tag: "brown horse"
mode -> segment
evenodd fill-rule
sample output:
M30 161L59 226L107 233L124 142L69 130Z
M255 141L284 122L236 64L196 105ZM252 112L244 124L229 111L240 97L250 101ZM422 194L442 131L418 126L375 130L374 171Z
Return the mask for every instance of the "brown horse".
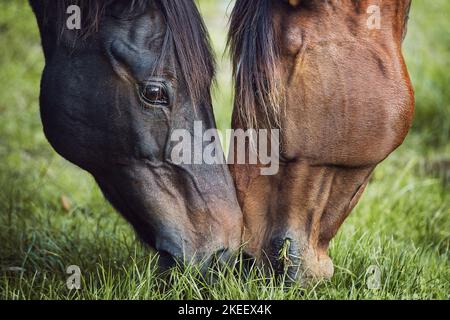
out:
M402 54L401 47L405 32L411 0L256 0L238 0L232 14L229 39L233 58L236 93L233 127L246 129L256 126L260 128L280 128L281 145L279 173L273 176L261 176L257 165L233 165L232 170L240 203L244 213L246 251L261 262L269 261L277 273L288 271L289 278L302 281L318 278L330 278L333 274L333 264L327 253L330 241L359 200L375 168L402 144L412 123L414 104L413 91Z

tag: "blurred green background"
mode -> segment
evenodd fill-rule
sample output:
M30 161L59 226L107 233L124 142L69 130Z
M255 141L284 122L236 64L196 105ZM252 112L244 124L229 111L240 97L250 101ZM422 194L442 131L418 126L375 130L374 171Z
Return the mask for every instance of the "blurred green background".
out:
M416 93L416 115L413 129L405 144L378 168L364 197L333 243L331 253L336 265L336 275L332 281L307 289L269 286L264 281L225 277L213 286L204 285L190 276L175 278L170 289L161 290L161 281L156 277L147 250L136 241L133 231L105 201L91 177L62 159L51 149L43 134L38 105L39 82L43 61L38 32L33 15L25 0L0 0L0 299L53 298L122 298L138 299L193 298L273 299L330 298L450 298L449 238L450 232L450 0L413 0L408 35L404 45L404 52ZM229 128L232 100L231 69L225 50L227 17L233 6L228 1L212 0L198 0L199 5L209 28L219 64L217 85L214 89L214 103L218 124L221 129ZM84 291L70 292L65 286L65 268L72 264L82 266ZM382 270L382 287L378 290L367 290L367 270L372 264Z

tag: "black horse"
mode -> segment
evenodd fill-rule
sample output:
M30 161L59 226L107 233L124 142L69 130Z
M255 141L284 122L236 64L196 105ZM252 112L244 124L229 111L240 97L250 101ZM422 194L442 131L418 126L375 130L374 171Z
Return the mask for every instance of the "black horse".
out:
M30 0L39 25L46 64L42 75L40 102L42 119L46 136L56 151L68 160L91 173L107 198L133 226L142 240L161 254L160 264L164 269L178 262L209 261L214 254L233 252L240 244L242 229L242 214L236 199L235 190L227 166L222 164L175 164L170 157L174 146L170 138L173 130L186 129L193 137L194 121L201 121L205 130L216 128L211 104L210 89L214 72L214 64L205 27L193 0L142 0L130 1L108 0L103 1L89 0ZM79 9L81 28L72 30L67 23L72 5Z

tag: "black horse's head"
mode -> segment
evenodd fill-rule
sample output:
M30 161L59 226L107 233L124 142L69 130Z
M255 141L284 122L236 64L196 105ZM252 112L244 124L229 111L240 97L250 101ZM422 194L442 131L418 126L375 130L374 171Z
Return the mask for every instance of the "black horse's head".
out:
M171 156L175 146L171 139L172 133L183 128L193 140L192 154L202 150L204 141L194 134L194 123L201 122L203 132L215 127L210 95L214 66L205 28L193 0L150 0L116 1L76 0L72 1L30 0L40 28L46 63L41 85L41 113L46 135L53 147L64 157L92 174L107 198L133 226L142 239L161 253L164 266L180 260L196 262L210 257L219 252L231 251L239 246L242 228L242 215L236 200L234 187L227 168L224 164L182 163L174 162Z

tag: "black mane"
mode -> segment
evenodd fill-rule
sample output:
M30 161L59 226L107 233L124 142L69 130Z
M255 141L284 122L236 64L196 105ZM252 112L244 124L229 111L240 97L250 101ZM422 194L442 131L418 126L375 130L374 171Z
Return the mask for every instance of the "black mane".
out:
M272 12L272 0L237 0L231 16L230 29L228 37L228 44L231 50L235 88L235 107L241 124L249 128L267 127L272 128L279 128L280 100L282 96L279 85L277 69L275 65L279 52L273 25Z
M58 28L62 33L67 17L66 9L71 5L78 5L81 9L83 26L79 38L84 39L97 32L103 18L107 12L109 7L115 4L123 4L125 10L124 14L132 17L143 13L152 4L156 5L161 11L167 24L167 31L163 48L170 48L175 52L184 79L193 101L203 103L210 99L210 88L214 74L215 64L206 27L193 0L133 0L127 1L119 0L30 0L31 4L38 16L39 10L44 25L49 23L54 18ZM161 55L161 62L168 51L164 49Z

